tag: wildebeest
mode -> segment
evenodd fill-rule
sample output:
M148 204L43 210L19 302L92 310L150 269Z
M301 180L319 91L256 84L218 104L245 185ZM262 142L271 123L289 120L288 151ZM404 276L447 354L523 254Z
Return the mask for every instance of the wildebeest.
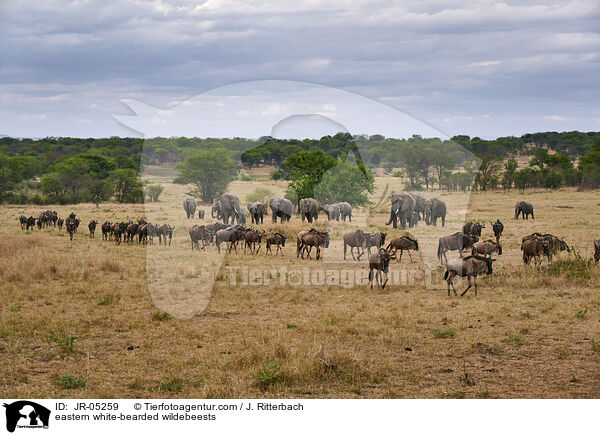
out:
M244 252L246 252L246 248L250 248L250 252L253 254L258 253L260 250L262 238L265 234L263 230L258 229L254 229L246 232L244 236L245 243L244 248ZM258 249L256 249L256 244L258 244Z
M271 247L272 245L277 246L276 252L275 254L276 256L279 251L283 254L282 249L282 245L284 248L285 245L286 237L283 235L279 233L275 233L266 237L266 253L270 252L271 251L272 253Z
M319 231L318 230L314 228L310 228L312 229L300 231L297 235L297 258L299 257L302 249L302 237L307 234L312 233L316 233Z
M600 239L596 239L595 241L594 239L594 259L596 262L600 261Z
M520 201L516 203L515 208L515 219L518 219L519 215L522 215L523 219L528 219L528 218L530 214L533 220L534 218L534 211L533 206L531 203L524 201Z
M389 251L393 250L394 255L396 255L398 250L400 250L400 256L397 261L400 262L404 251L408 251L411 264L412 262L412 257L410 251L411 250L419 251L418 241L408 236L401 236L403 237L392 239L387 247L388 252Z
M491 257L493 253L498 253L498 255L502 255L502 248L501 244L491 240L482 241L478 242L473 245L471 255L480 255L486 257L488 256Z
M360 257L365 253L366 247L366 240L364 231L360 230L352 232L347 233L343 236L344 246L344 261L346 258L347 247L350 246L350 250L353 260L360 261ZM354 256L353 249L357 247L357 257ZM362 247L362 252L360 251Z
M94 220L91 220L88 225L88 227L90 234L90 238L95 238L95 232L96 226L98 222Z
M531 258L535 258L534 259L536 266L541 262L541 256L544 255L549 256L548 242L545 240L537 238L533 238L525 241L522 245L521 248L523 252L522 256L524 264L530 264Z
M41 230L43 225L43 220L41 218L37 218L36 221L36 225L39 230Z
M34 229L36 223L36 219L32 216L31 215L28 219L27 217L26 228L27 230Z
M470 248L477 242L479 238L477 236L467 235L461 232L458 232L451 235L442 237L439 239L437 253L437 257L443 265L442 259L442 255L444 257L446 264L448 261L446 254L447 251L457 250L461 258L463 257L462 252L464 250Z
M195 245L198 250L200 250L198 241L202 240L203 242L202 250L205 250L206 246L213 242L214 238L214 233L210 231L203 224L202 226L194 225L189 231L191 241L192 251Z
M377 252L369 256L369 276L370 288L373 289L373 278L375 277L378 284L383 290L388 281L389 264L391 260L395 259L395 255L389 251L380 247ZM385 274L385 281L382 281L382 273Z
M385 243L385 238L386 240L387 233L377 232L379 233L365 233L365 240L368 253L369 257L371 254L371 248L373 247L378 249L382 247Z
M172 238L173 231L176 227L173 227L168 224L164 224L159 227L158 226L157 232L159 240L159 246L163 241L165 246L167 245L167 238L168 236L169 245L170 247Z
M76 230L77 224L78 219L67 219L66 224L66 229L69 235L71 241L72 239L73 241L73 236Z
M141 224L138 228L138 243L151 244L153 243L153 239L156 234L157 236L157 227L151 223Z
M105 240L109 240L111 236L111 227L112 223L110 221L106 221L102 224L101 228L102 234L102 239Z
M128 242L134 242L134 240L138 233L140 224L134 223L132 222L127 225L127 227L125 231L125 241Z
M126 223L122 222L120 223L116 223L112 224L111 229L116 244L120 245L122 240L122 237L126 230L129 223Z
M450 286L457 297L457 293L453 283L454 276L468 277L468 286L461 294L463 297L472 286L471 277L474 278L475 295L477 296L478 281L478 275L483 274L492 274L492 263L494 259L478 256L469 256L464 258L450 260L446 265L446 270L444 274L444 279L447 283L448 287L448 296L450 296Z
M312 247L316 247L316 258L317 260L321 259L321 247L327 248L329 247L330 237L328 232L315 231L317 232L309 232L301 237L301 258L304 259L304 253L307 252L307 258L311 258L310 254L312 250Z
M496 238L496 243L500 244L500 238L502 234L504 227L502 223L498 218L495 223L491 223L495 238Z
M565 241L551 234L541 234L536 232L525 236L522 238L522 242L521 249L523 249L523 245L526 241L531 240L537 239L542 240L546 242L548 248L548 252L543 255L547 255L548 261L552 261L552 256L557 254L559 252L564 251L571 252L571 250Z
M57 223L57 225L59 229L59 231L62 230L63 225L64 223L64 219L62 218L58 218Z
M240 225L236 225L227 228L218 230L215 235L215 242L220 255L220 244L224 242L229 243L228 249L229 253L233 247L237 253L237 242L243 239L248 229Z
M19 218L21 229L24 230L26 229L27 221L27 217L23 215L22 214Z
M485 224L482 224L478 222L467 222L463 225L462 230L462 232L467 235L472 235L476 236L481 237L481 233L483 228L485 228Z

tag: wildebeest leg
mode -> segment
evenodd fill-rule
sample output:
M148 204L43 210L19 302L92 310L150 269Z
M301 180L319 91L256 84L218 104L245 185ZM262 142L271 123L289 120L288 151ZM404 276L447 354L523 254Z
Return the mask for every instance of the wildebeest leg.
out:
M357 261L353 252L354 247L352 246L351 245L350 249L352 257L354 261Z
M369 276L370 288L373 289L373 269L370 269L369 274Z
M411 254L410 249L407 251L409 254L409 258L411 263L413 263Z
M477 296L478 283L477 285L478 276L476 274L474 277L474 282L475 296Z
M256 249L255 254L258 254L259 250L260 252L261 244L258 244L258 249L254 248Z
M403 249L400 249L400 255L398 259L398 262L401 262L401 260L403 253ZM397 251L395 248L394 252L394 256L395 255Z
M357 261L360 261L361 256L364 255L365 252L363 248L362 252L360 246L359 248L358 246L357 251L361 253L357 255Z
M464 296L471 287L472 285L471 280L471 276L468 276L468 286L462 294L461 292L461 297Z
M448 262L446 254L446 251L441 252L443 253L443 256L446 264L446 266Z
M384 289L388 281L388 275L389 274L385 273L385 281L383 282L382 289Z
M281 253L283 257L283 253L281 245L277 245L278 251L276 252L281 252Z
M347 245L344 241L344 260L346 260ZM351 247L351 251L352 253L352 249Z

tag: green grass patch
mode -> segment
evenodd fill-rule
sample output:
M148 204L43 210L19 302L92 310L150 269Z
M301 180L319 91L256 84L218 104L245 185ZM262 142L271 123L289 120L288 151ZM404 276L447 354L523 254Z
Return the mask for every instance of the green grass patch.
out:
M183 387L183 380L179 378L172 378L170 379L165 377L160 381L157 382L157 387L156 387L158 391L168 391L178 393L182 391Z
M154 314L153 312L152 319L154 321L166 321L170 319L171 317L168 313L164 312L155 312Z
M63 388L68 389L85 388L87 382L81 374L76 378L69 374L65 374L60 378L58 382Z
M441 328L437 329L432 329L432 332L435 338L441 339L450 338L454 337L456 333L457 332L450 328Z
M118 294L111 294L106 296L100 301L98 303L99 306L104 306L109 305L114 303L118 303L122 295Z

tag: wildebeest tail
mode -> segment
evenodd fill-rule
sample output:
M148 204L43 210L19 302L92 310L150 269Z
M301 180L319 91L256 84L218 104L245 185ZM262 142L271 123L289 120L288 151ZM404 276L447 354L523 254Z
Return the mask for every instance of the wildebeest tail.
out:
M449 275L449 271L447 270L446 270L443 277L444 280L448 280L447 279Z

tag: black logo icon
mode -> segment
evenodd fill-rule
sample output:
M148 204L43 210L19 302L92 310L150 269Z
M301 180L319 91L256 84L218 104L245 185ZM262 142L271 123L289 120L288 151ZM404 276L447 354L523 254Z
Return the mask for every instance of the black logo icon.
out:
M50 415L50 410L34 402L22 400L3 405L6 409L6 425L8 432L14 432L16 427L23 428L48 428Z

